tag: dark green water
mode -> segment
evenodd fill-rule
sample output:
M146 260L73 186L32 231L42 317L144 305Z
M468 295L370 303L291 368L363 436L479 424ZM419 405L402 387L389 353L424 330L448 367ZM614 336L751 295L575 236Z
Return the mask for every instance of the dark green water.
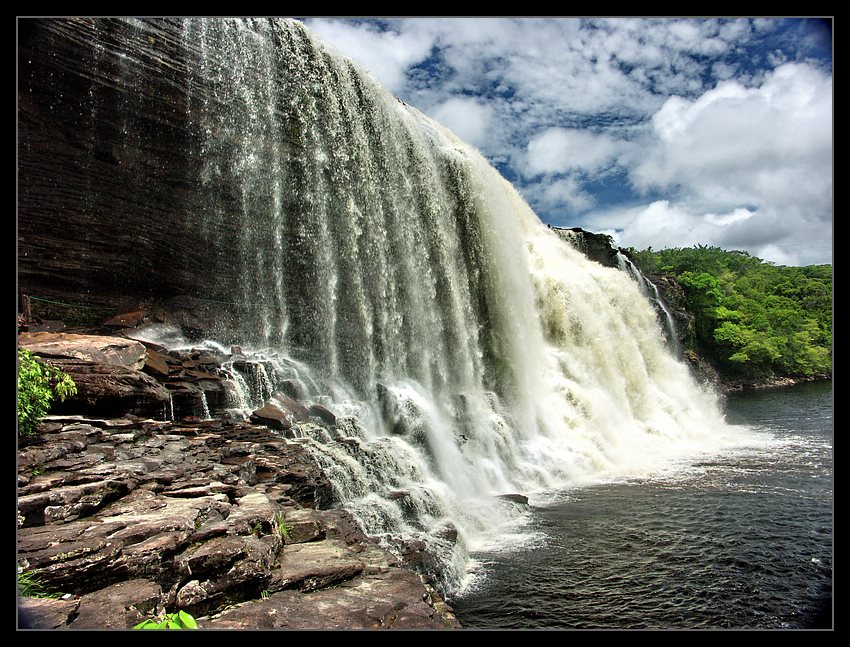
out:
M756 429L760 442L692 465L664 478L603 484L556 494L548 503L534 507L526 530L537 538L529 549L475 555L482 565L479 578L471 590L451 601L461 622L466 628L557 629L830 628L832 624L833 488L833 409L831 383L817 383L732 397L727 404L727 421Z

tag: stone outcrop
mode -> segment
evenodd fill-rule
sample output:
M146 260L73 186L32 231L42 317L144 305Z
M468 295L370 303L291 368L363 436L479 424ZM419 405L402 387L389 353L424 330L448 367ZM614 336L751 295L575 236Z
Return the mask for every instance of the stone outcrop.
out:
M132 370L140 370L145 364L146 349L140 342L120 337L58 333L36 332L34 333L22 333L18 339L19 346L47 359L75 359L90 363L97 363Z
M619 250L610 236L591 232L577 227L572 228L550 227L557 235L575 247L590 259L608 267L617 267L616 256Z
M45 588L67 594L60 600L23 600L18 604L20 628L126 629L157 613L182 609L194 615L202 628L437 628L458 626L449 609L405 564L364 535L348 512L333 508L333 488L303 443L284 437L290 431L268 419L249 421L198 418L154 419L125 413L119 417L58 413L44 419L37 437L24 439L18 451L18 564L36 574ZM80 365L93 367L92 374L115 368L143 376L136 388L143 392L148 381L173 394L175 383L217 381L215 357L201 351L172 352L121 340L63 338L63 353L28 336L21 340L60 363L86 384ZM329 425L337 419L327 408L311 411L295 399L282 400L292 415L314 420L294 424ZM78 348L132 347L133 353L112 364L78 358ZM85 388L95 407L110 397ZM66 401L72 411L86 410L86 400ZM107 361L107 354L89 357ZM142 371L135 369L142 357Z
M267 425L276 429L286 430L292 428L292 422L286 413L281 409L272 404L268 404L263 407L255 411L251 415L251 420L258 423Z
M25 602L20 611L27 626L85 628L128 628L156 610L180 608L194 614L202 627L286 627L295 628L436 627L457 626L451 615L438 613L419 576L402 568L402 563L364 535L346 511L326 508L333 500L330 485L303 445L246 422L207 421L203 424L126 418L115 419L51 416L44 423L40 440L20 449L18 459L18 562L37 572L45 587L73 595L73 601Z
M140 342L117 337L55 333L22 333L19 337L19 347L32 351L55 367L69 374L77 387L77 393L58 408L69 410L81 410L105 412L122 412L129 411L151 415L163 411L171 397L167 388L140 370L145 365L146 349Z

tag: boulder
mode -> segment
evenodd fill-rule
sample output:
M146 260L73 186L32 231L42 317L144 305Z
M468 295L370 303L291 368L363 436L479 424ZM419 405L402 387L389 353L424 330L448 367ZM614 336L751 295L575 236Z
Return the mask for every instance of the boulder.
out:
M273 577L273 565L281 544L275 537L267 536L262 538L250 535L242 537L220 537L208 542L185 560L180 562L184 575L193 578L176 591L175 605L197 617L202 614L226 605L234 596L259 597L261 590L267 590ZM192 562L201 570L190 570Z
M451 543L456 543L458 538L458 529L452 522L446 522L437 528L433 533L434 536Z
M258 424L262 424L274 429L287 430L292 427L292 423L286 412L272 404L268 404L263 407L253 412L250 417L250 420Z
M515 504L524 505L528 505L529 501L528 497L524 495L512 493L513 494L507 494L499 495L498 498Z
M276 392L274 398L281 407L283 409L290 414L295 421L300 422L306 421L310 414L308 408L306 407L293 397L281 392Z
M144 321L149 315L148 311L141 310L119 314L105 321L103 325L112 328L134 328Z
M68 398L62 403L54 402L54 410L58 412L96 412L100 416L119 415L130 411L145 415L162 417L164 409L171 397L168 390L152 377L138 370L123 366L98 363L77 359L56 358L51 360L52 365L70 375L77 388L77 395Z
M29 350L48 361L52 366L69 374L77 388L77 394L60 403L54 401L54 410L58 412L92 412L96 410L100 416L112 414L122 415L129 411L160 417L170 397L167 389L150 376L140 371L145 364L148 355L145 347L137 341L116 337L59 333L23 333L18 336L19 346Z
M343 541L327 539L325 541L291 545L283 552L280 562L280 568L276 571L269 590L278 590L294 588L305 591L311 591L335 585L359 575L365 569L365 564L352 553Z
M308 411L310 416L317 417L325 423L332 426L336 424L336 415L324 406L320 404L315 404L310 406Z
M146 372L156 377L168 377L170 370L166 355L154 349L148 347L146 350L145 363L143 369Z
M299 399L303 399L305 392L304 387L300 381L292 379L287 379L280 383L279 387L283 393L292 398L297 400Z
M194 550L189 551L178 559L179 567L181 571L196 577L211 573L218 573L229 569L236 560L246 556L245 538L237 536L222 536L210 540Z
M287 513L284 518L284 522L288 529L287 535L285 539L286 544L292 544L305 543L313 541L319 541L325 539L326 535L325 529L322 525L319 514L316 511L307 509L298 509Z
M105 480L92 483L59 487L44 492L18 497L18 510L25 518L24 525L33 525L61 521L70 521L92 513L107 503L127 493L129 486L126 480Z

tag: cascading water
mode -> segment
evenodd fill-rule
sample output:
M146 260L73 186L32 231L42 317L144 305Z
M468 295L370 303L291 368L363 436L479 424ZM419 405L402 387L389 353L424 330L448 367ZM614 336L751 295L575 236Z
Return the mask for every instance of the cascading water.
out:
M238 340L251 360L231 363L234 407L248 411L287 390L305 404L326 404L338 417L334 427L306 421L293 427L299 442L309 446L333 484L340 504L353 511L367 532L386 541L420 539L429 546L446 590L461 588L470 552L516 521L520 511L495 495L565 487L603 478L642 475L674 459L736 442L735 432L724 425L712 395L701 390L664 345L652 306L626 274L589 261L545 228L512 187L475 151L437 124L383 91L369 76L313 38L300 23L288 20L186 19L178 42L188 73L187 116L198 139L200 201L195 230L212 258L227 259L239 281L221 301L239 310Z
M675 323L672 315L660 295L657 286L650 280L636 267L632 261L621 252L617 250L616 261L620 270L626 272L640 287L642 292L651 302L657 310L663 323L668 343L676 353L680 352Z

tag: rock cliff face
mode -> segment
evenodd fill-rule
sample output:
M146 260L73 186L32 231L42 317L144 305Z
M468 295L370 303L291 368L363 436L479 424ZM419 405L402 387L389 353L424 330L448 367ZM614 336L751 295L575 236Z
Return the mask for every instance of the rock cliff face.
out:
M199 53L183 40L176 20L21 19L19 25L18 198L19 290L27 295L69 303L102 306L125 312L141 300L160 302L191 295L196 319L204 314L198 298L225 300L235 270L232 261L204 243L198 229L204 217L199 181L203 160L197 120L190 118L190 95L189 58ZM239 196L224 196L220 205L226 210ZM226 240L228 233L225 219L216 234ZM206 105L213 110L216 97L207 97ZM215 283L204 279L215 274Z
M619 249L614 243L612 238L607 235L594 233L577 227L573 228L550 227L556 234L584 253L588 258L608 267L617 267L617 256Z

